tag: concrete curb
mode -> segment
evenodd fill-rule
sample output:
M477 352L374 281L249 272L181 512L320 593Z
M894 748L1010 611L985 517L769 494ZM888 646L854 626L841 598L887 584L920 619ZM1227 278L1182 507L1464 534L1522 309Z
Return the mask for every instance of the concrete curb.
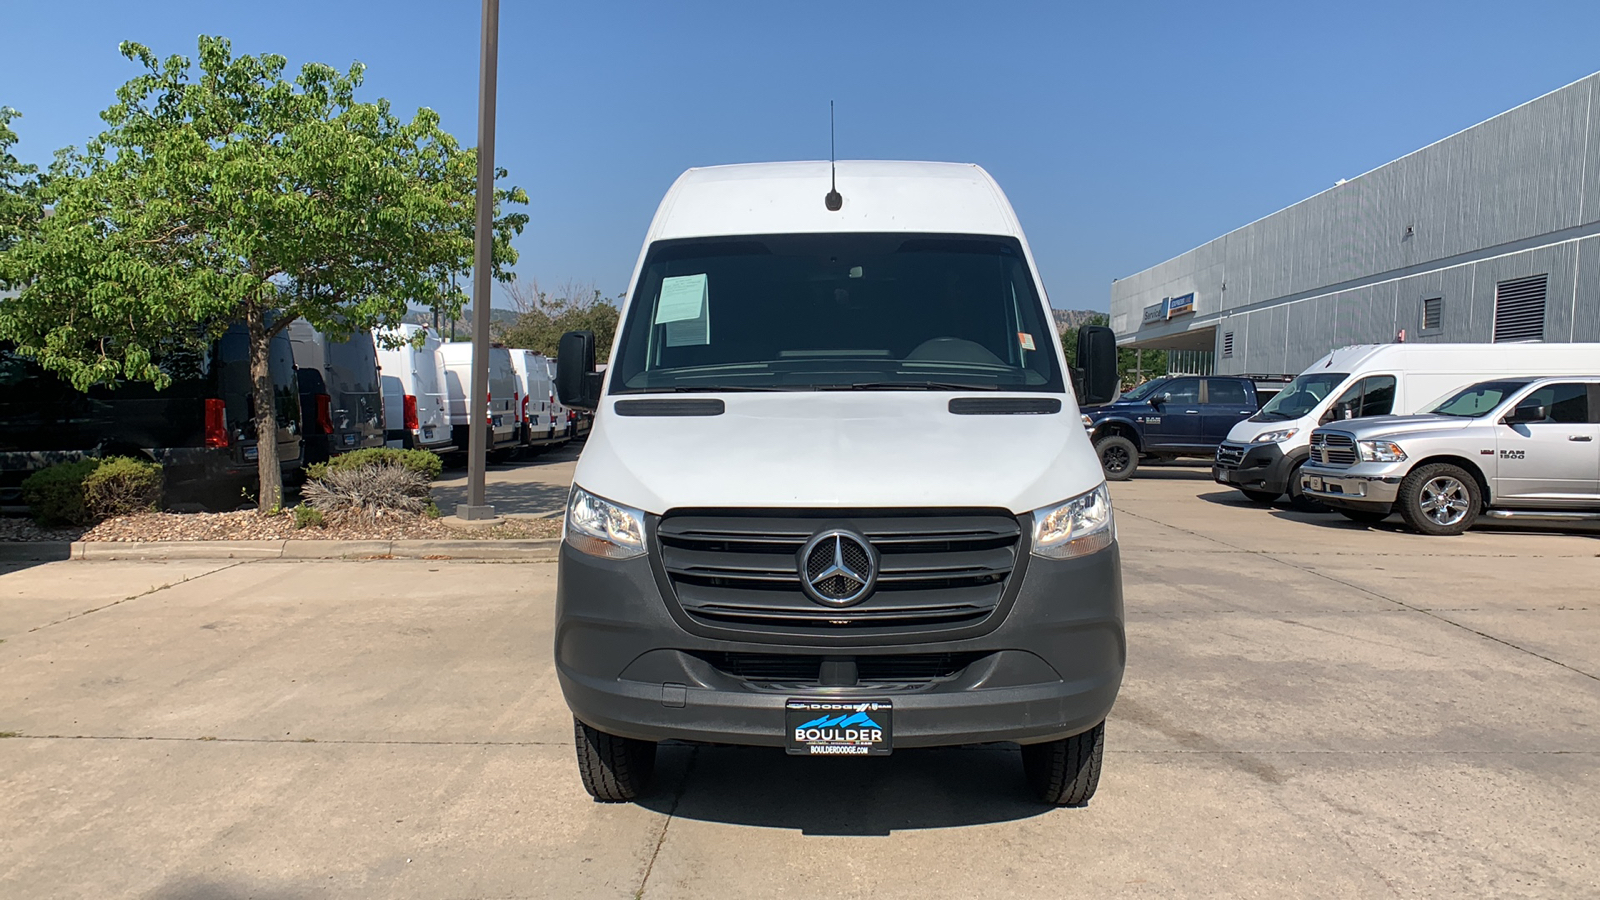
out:
M72 549L76 544L63 541L0 541L0 562L48 561L68 559L72 557Z
M287 559L364 559L388 557L414 559L468 559L534 561L554 560L557 555L560 539L462 540L322 540L114 542L73 542L69 545L40 542L29 546L42 548L31 555L0 555L0 559L68 559L84 560Z

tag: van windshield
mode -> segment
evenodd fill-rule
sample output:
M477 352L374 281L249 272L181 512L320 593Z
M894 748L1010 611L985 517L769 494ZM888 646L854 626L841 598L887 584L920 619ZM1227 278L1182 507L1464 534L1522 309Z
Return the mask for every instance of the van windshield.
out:
M1312 412L1318 404L1349 377L1347 373L1329 372L1317 372L1300 375L1283 390L1271 399L1251 420L1260 422L1298 419Z
M1445 416L1474 418L1487 415L1500 405L1505 398L1531 383L1531 379L1490 381L1470 385L1451 395L1426 412Z
M1018 241L1007 237L865 233L837 233L658 241L650 249L621 334L611 386L613 394L685 391L796 390L997 390L1063 393L1064 386L1051 329Z

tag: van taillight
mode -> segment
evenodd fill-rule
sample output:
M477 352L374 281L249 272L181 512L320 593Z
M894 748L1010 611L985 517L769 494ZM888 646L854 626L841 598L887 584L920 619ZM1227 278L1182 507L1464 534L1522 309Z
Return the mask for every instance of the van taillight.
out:
M224 400L217 398L208 398L204 400L205 410L204 433L204 446L211 448L226 448L230 444L226 420L226 406Z
M331 418L331 397L326 394L315 394L317 424L323 434L332 434L334 430Z
M523 396L521 401L522 419L525 420L529 420L528 410L531 397L527 396Z
M414 395L403 395L403 428L407 431L415 431L419 429L419 421L417 399Z

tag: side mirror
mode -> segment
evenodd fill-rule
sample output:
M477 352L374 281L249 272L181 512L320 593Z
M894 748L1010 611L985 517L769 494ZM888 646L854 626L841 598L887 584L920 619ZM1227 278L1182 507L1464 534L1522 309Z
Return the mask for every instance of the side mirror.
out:
M595 370L595 339L592 330L566 332L560 339L556 383L557 397L563 405L576 409L593 410L599 405L603 376Z
M1158 409L1164 405L1171 402L1172 396L1170 392L1161 392L1150 398L1150 405Z
M1114 332L1109 327L1085 325L1079 331L1077 341L1077 361L1082 371L1082 390L1078 398L1080 405L1096 405L1112 402L1118 395L1117 351Z
M1533 403L1526 403L1516 407L1501 420L1506 424L1511 425L1544 421L1549 416L1547 407Z

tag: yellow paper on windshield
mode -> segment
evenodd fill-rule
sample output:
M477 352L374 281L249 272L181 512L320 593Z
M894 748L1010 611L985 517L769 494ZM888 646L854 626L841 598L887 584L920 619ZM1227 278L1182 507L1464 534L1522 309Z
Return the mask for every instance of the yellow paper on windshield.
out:
M665 277L663 281L653 323L659 325L675 322L700 319L707 299L707 274Z

